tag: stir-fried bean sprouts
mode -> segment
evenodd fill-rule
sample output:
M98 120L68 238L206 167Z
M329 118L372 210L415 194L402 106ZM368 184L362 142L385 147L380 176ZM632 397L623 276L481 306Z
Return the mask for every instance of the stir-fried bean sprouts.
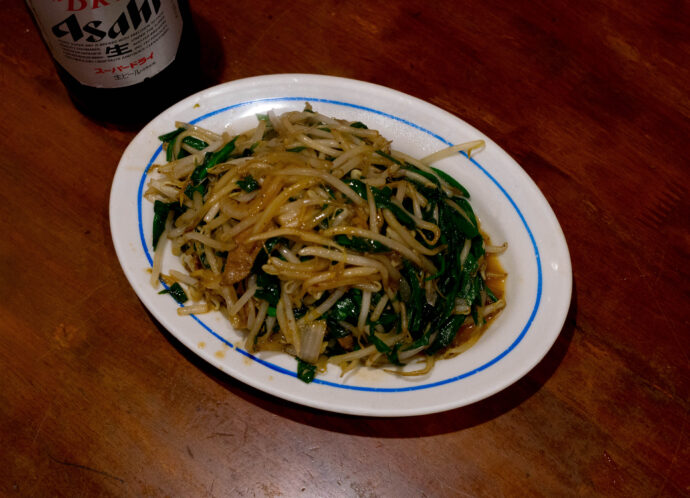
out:
M145 196L154 204L154 261L151 278L154 287L162 280L178 302L193 301L179 308L180 315L221 310L235 328L244 331L247 351L283 351L298 357L298 376L307 382L331 363L341 365L343 373L359 365L380 366L402 375L426 375L437 359L456 355L476 342L489 321L506 306L501 285L506 276L499 266L490 264L508 245L490 245L471 207L467 190L451 176L433 167L433 163L447 157L475 152L483 147L482 140L461 144L418 159L392 149L389 140L363 124L328 117L315 112L308 103L303 111L258 115L258 126L234 137L184 123L176 123L177 129L160 137L166 152L166 164L154 166ZM167 240L188 273L162 269L162 256ZM418 370L404 368L409 362L423 362Z

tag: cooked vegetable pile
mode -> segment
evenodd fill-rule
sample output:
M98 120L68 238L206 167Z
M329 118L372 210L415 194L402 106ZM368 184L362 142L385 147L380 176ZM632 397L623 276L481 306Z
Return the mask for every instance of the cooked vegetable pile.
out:
M482 141L466 142L419 160L392 149L388 140L364 124L327 117L312 110L308 103L303 111L259 114L257 127L234 137L178 122L175 130L160 137L166 153L166 164L154 166L145 196L154 204L152 285L166 284L166 292L185 305L177 309L181 315L221 311L236 329L244 331L247 351L284 351L296 357L298 377L308 382L329 363L337 364L345 372L359 365L381 366L400 375L420 375L429 372L437 358L453 356L472 346L488 323L505 305L501 289L505 275L492 257L508 246L493 246L481 231L466 189L452 177L431 165L443 158L463 153L468 155L484 146ZM162 255L168 243L187 271L162 271Z

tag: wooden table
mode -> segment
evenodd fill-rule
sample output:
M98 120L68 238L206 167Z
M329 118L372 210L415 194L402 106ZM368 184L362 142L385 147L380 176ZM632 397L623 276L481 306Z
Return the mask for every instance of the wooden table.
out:
M690 494L689 250L688 147L690 128L688 5L682 2L554 2L470 1L281 2L196 0L192 6L204 52L202 58L214 83L269 73L301 72L343 76L382 84L436 104L482 130L514 157L538 184L559 218L568 242L574 270L574 290L569 316L555 345L541 363L515 385L474 405L434 415L395 419L342 416L293 405L252 389L206 364L159 326L134 294L119 265L110 236L108 216L109 187L120 156L136 132L95 124L73 108L22 1L5 2L0 48L2 201L0 211L0 494L4 496L457 496L544 495L681 496Z

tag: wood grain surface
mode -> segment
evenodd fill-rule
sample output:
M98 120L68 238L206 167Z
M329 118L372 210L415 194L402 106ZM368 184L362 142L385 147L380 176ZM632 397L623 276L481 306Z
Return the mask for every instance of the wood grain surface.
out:
M135 295L118 264L109 232L108 209L110 183L122 151L137 132L91 122L73 107L23 2L6 0L0 36L0 123L2 191L0 218L0 496L344 496L364 497L443 496L690 496L690 426L689 224L690 48L688 2L579 1L575 2L376 0L370 2L304 1L287 2L194 0L191 6L201 42L206 84L264 74L294 72L343 76L385 85L433 103L479 128L513 156L540 187L559 219L569 245L575 275L569 318L552 350L526 377L498 394L470 406L434 415L395 419L342 416L293 405L250 388L199 360L156 322Z

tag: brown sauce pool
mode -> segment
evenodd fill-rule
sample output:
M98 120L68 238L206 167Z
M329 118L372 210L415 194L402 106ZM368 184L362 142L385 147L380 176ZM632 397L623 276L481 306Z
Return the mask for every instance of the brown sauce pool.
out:
M498 299L504 298L505 290L505 283L507 275L500 261L501 254L492 253L488 253L483 257L485 258L487 279L485 284ZM491 323L502 311L501 310L487 317L484 324L478 328L471 318L465 320L464 324L460 328L455 338L449 347L449 351L465 344L471 345L475 343L483 333L487 331ZM491 244L489 237L482 232L485 244ZM462 351L450 354L451 357L462 352ZM510 304L506 302L506 307Z

